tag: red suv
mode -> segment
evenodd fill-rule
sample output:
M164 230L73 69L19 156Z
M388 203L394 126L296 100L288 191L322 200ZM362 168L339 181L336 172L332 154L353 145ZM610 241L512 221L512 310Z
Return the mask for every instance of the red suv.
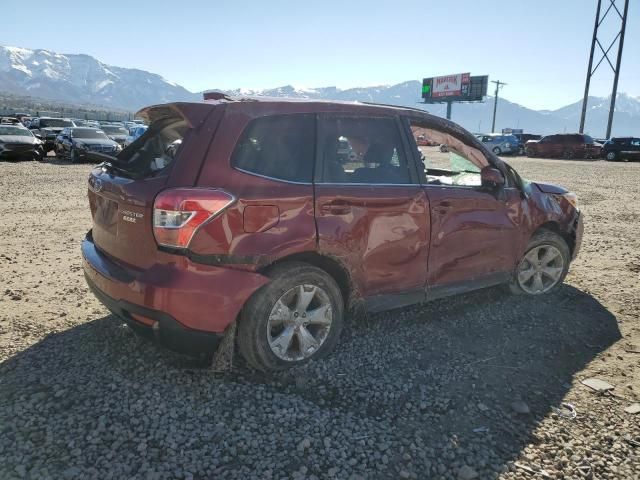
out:
M559 134L545 136L538 140L530 140L525 143L525 152L528 157L545 157L571 159L576 158L600 158L602 150L602 145L595 142L589 135L581 134Z
M347 312L359 308L377 312L507 282L514 292L535 295L551 292L562 282L581 244L582 222L575 195L558 186L526 181L460 126L416 109L352 103L309 102L281 100L229 99L194 103L176 103L146 108L137 114L151 124L147 132L115 157L108 157L90 173L88 185L93 227L82 244L85 278L100 301L137 331L148 333L171 348L193 354L211 354L226 332L236 332L240 352L252 366L264 370L282 369L324 355L336 345ZM427 159L416 144L422 136L449 147L447 154L429 150Z

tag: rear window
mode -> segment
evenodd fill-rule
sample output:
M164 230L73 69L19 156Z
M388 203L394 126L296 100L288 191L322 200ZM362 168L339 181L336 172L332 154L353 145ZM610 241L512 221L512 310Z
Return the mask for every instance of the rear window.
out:
M288 115L261 117L250 122L240 137L232 156L232 166L244 171L276 179L298 182L311 183L312 179L315 148L315 115L299 114Z
M138 139L120 153L118 157L109 162L120 172L128 176L136 178L150 176L161 172L170 166L178 155L184 140L189 130L185 120L167 119L155 123Z

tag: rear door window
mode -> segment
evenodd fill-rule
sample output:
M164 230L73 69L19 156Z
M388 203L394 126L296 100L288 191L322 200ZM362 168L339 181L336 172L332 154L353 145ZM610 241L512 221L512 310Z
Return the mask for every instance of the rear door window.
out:
M246 127L237 144L232 155L232 165L236 168L246 172L281 180L304 183L311 183L313 175L313 165L315 153L315 116L310 114L292 114L288 115L268 116L255 119Z
M320 166L318 174L319 181L323 183L378 184L409 184L416 183L412 177L410 164L406 155L396 118L386 117L349 117L327 116L321 117L319 132Z

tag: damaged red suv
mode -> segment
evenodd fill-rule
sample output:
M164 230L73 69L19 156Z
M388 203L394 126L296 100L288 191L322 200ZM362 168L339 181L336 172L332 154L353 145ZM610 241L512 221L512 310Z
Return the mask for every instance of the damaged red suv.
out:
M149 107L138 113L151 125L146 133L119 154L97 166L90 174L88 185L93 227L82 244L86 280L97 298L138 332L147 333L170 348L192 354L211 354L226 332L236 332L238 349L252 367L263 370L281 369L323 356L336 345L347 312L354 308L381 311L503 283L519 294L537 295L551 292L561 284L582 240L582 220L575 195L558 186L524 181L513 168L499 159L472 135L455 124L414 109L354 103L223 98L199 103L178 103ZM422 137L448 146L448 153L416 145Z

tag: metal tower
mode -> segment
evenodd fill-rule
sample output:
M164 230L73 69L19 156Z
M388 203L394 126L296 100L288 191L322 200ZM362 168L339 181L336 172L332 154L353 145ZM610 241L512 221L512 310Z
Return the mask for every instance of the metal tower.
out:
M583 100L580 124L580 133L584 133L584 129L588 97L591 78L605 59L611 68L614 74L613 86L606 134L606 138L610 138L616 98L617 90L624 40L629 0L624 0L624 6L622 14L616 4L616 0L608 0L609 6L601 17L601 6L602 0L598 0L593 34L590 53ZM598 37L598 30L604 20L610 12L613 16L612 8L618 16L621 22L620 30L606 50L603 46ZM617 60L615 68L608 56L611 49L618 42ZM603 55L593 69L594 54L596 43Z

